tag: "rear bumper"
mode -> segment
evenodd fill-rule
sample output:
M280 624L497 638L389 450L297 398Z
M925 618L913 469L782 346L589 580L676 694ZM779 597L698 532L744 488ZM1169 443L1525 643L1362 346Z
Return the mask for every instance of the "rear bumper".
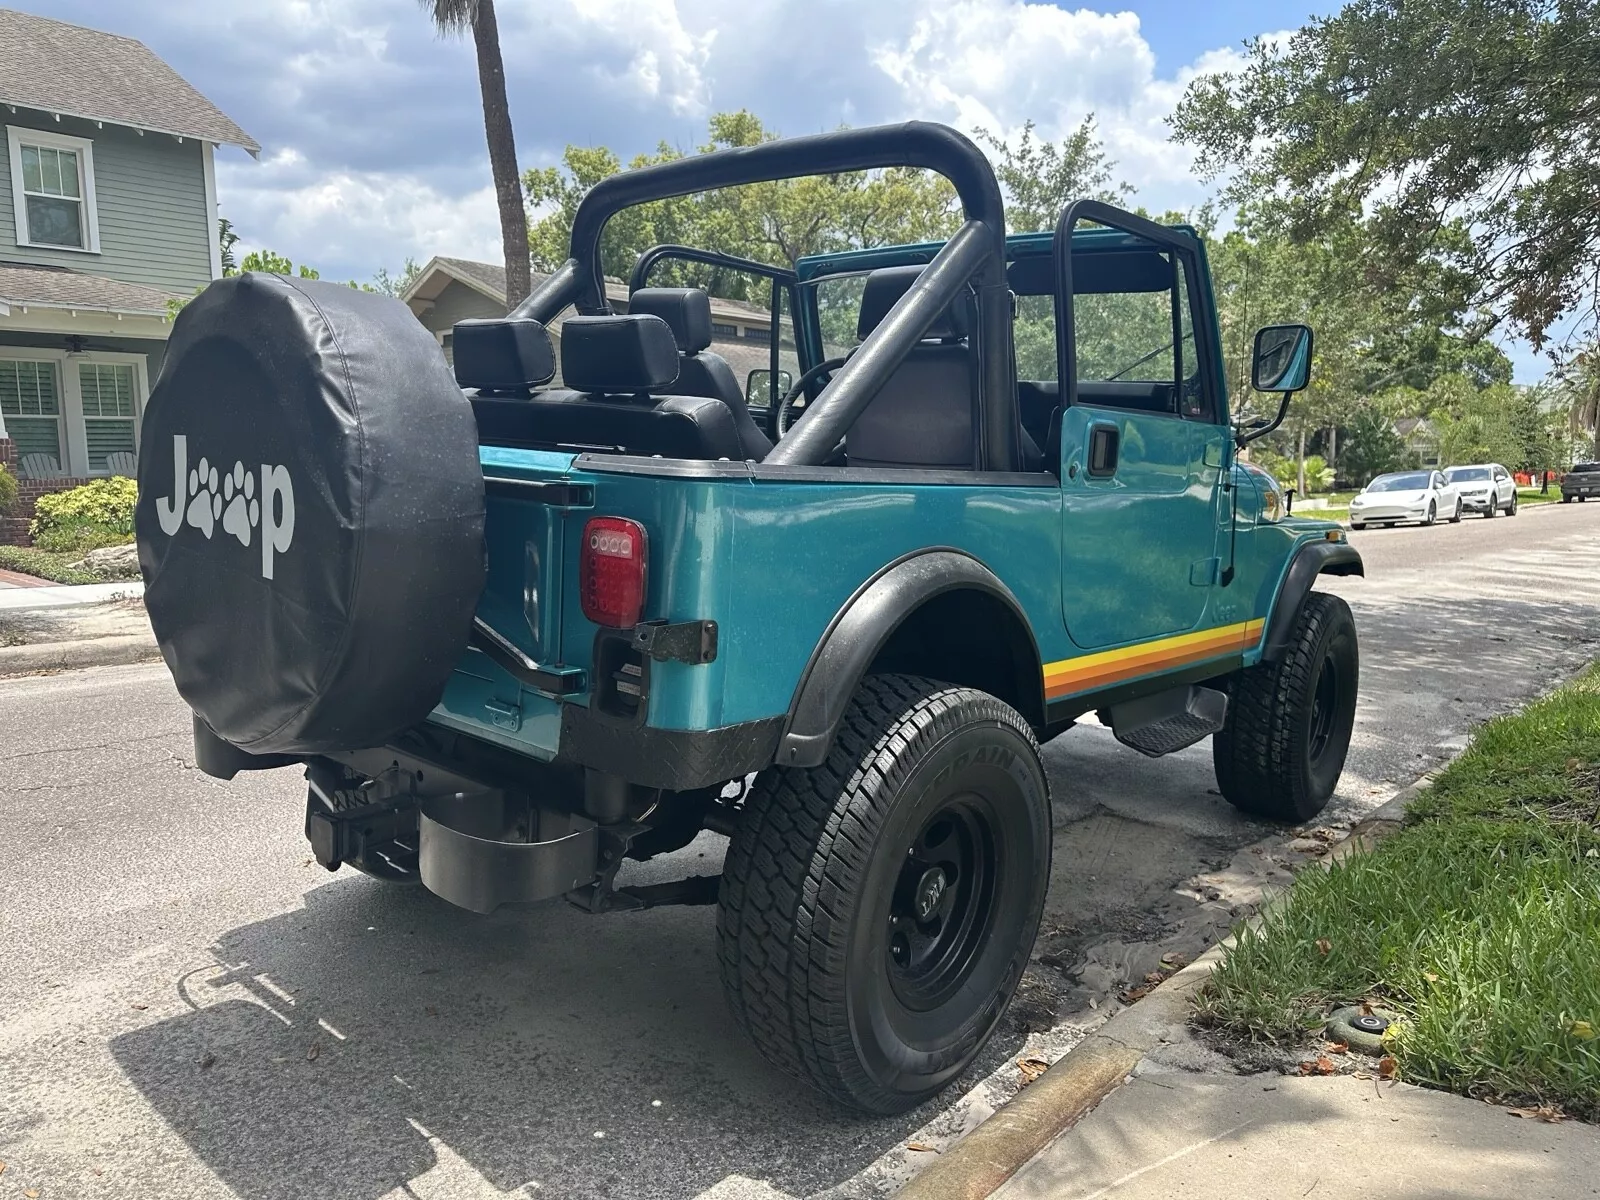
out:
M632 783L678 791L709 786L748 775L772 764L786 717L780 716L704 730L662 729L644 725L628 726L609 721L581 705L567 704L562 711L559 760L620 776Z

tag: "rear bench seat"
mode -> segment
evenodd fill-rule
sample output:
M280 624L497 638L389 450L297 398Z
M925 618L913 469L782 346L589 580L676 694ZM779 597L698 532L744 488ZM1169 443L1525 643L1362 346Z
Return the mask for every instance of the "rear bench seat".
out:
M568 388L536 390L527 395L502 395L481 389L472 400L481 444L707 460L743 458L738 430L728 405L715 398L650 394L668 388L678 376L679 352L672 330L659 316L641 315L569 317L560 328L561 373ZM549 364L538 383L547 382L554 374L554 356L549 351ZM472 372L458 368L458 382L470 388ZM534 357L524 347L518 349L525 362ZM462 347L457 325L457 356L459 365ZM548 348L549 338L541 325L539 332Z

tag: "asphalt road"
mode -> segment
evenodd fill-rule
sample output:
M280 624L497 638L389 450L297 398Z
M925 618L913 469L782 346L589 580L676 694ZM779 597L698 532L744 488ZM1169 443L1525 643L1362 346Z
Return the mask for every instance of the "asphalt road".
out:
M1044 935L1021 1001L970 1082L994 1070L992 1083L893 1121L839 1113L767 1067L734 1028L717 988L710 909L678 909L592 919L559 904L480 918L423 893L316 867L301 835L303 784L292 770L218 783L192 769L188 715L159 666L0 681L0 808L7 848L0 911L0 1198L38 1187L41 1197L330 1197L387 1200L493 1196L692 1197L733 1175L763 1179L793 1195L867 1195L884 1188L905 1168L907 1138L943 1138L981 1118L1015 1073L1007 1061L1026 1046L1059 1054L1165 951L1198 948L1297 860L1283 833L1237 817L1215 794L1206 745L1154 762L1124 750L1093 724L1068 732L1046 748L1058 810L1056 862ZM1539 693L1600 651L1600 505L1526 509L1514 519L1356 534L1370 578L1335 583L1355 608L1363 645L1362 698L1351 761L1327 821L1349 823L1460 746L1473 723ZM712 867L722 842L710 834L651 873Z

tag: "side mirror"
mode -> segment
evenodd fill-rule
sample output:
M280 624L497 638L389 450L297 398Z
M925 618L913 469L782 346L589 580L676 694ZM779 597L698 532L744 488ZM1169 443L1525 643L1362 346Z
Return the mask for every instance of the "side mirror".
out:
M1268 326L1260 329L1255 336L1252 369L1252 385L1258 392L1293 393L1304 389L1309 381L1313 344L1312 329L1302 324Z
M768 369L755 369L748 372L745 391L747 403L753 407L770 408L789 390L793 383L793 376L788 370L777 371L776 387L774 386L773 372Z

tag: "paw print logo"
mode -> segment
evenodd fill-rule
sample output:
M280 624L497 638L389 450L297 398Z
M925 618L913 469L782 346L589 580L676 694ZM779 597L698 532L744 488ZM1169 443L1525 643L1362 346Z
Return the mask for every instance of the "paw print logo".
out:
M155 506L161 530L169 537L177 536L184 523L199 530L209 541L218 523L247 549L259 531L262 578L270 581L275 577L275 557L288 551L293 541L296 516L293 482L288 466L261 463L259 476L248 471L241 459L231 469L221 470L203 456L192 470L189 466L187 434L173 435L173 494L156 499Z
M227 507L222 517L222 529L236 537L243 546L247 547L251 544L252 530L259 525L260 513L259 502L255 495L255 476L246 472L242 461L236 461L235 466L223 479L223 500L227 502Z
M196 469L190 472L188 481L190 498L186 520L189 525L198 529L209 539L212 535L215 524L222 512L223 500L219 492L219 471L202 456Z

